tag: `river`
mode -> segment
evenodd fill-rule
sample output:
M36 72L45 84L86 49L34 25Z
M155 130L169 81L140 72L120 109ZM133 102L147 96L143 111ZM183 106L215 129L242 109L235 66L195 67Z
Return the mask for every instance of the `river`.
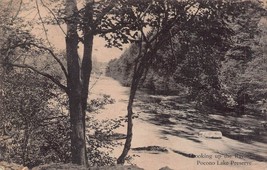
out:
M157 153L153 153L145 151L136 151L130 150L129 155L138 155L130 162L146 170L156 170L166 166L172 169L182 170L207 169L218 169L222 170L227 169L238 169L242 170L263 169L267 169L266 162L260 162L249 159L245 157L235 157L233 153L233 149L236 151L246 150L248 152L262 152L266 157L266 146L261 143L257 143L253 146L249 144L244 143L225 137L221 139L205 139L201 138L197 140L193 140L173 133L162 133L163 131L168 132L179 129L185 131L189 127L184 127L175 121L173 126L160 126L147 120L153 115L143 112L143 109L139 107L134 107L134 112L138 114L138 118L134 119L132 148L151 146L159 146L167 148L168 152ZM91 83L93 86L90 92L90 98L94 98L102 94L110 95L116 102L113 104L106 105L96 117L98 119L111 119L118 118L121 116L126 116L126 109L129 91L129 87L124 87L117 81L109 77L102 76L96 81L94 79ZM122 151L123 147L121 146L114 149L114 156L118 157ZM235 165L230 161L239 162L253 162L248 165ZM118 132L126 134L126 126L120 128ZM190 153L199 156L196 158L191 158ZM224 158L225 154L231 154L230 157ZM216 155L222 155L220 159L217 157L215 158ZM204 157L209 155L213 158Z

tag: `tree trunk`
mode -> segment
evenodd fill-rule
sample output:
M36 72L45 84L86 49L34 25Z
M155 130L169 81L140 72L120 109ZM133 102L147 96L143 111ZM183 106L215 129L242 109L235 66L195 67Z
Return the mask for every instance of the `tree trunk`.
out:
M92 68L92 56L93 38L94 36L92 27L91 25L93 21L93 2L87 1L87 3L85 9L85 15L84 17L85 27L83 31L84 37L84 48L82 61L81 66L82 89L81 100L82 98L82 109L84 117L83 116L84 130L83 128L84 134L84 139L86 139L85 134L86 136L86 126L85 117L86 113L88 96L89 92L88 91L90 79ZM87 160L87 156L86 154L86 158Z
M75 15L78 10L76 0L66 0L67 29L66 44L67 61L68 75L67 81L69 102L70 119L71 127L71 147L72 163L75 164L87 166L88 162L86 154L85 128L85 111L83 105L83 100L82 96L83 92L83 83L82 79L80 66L79 62L78 47L78 38L76 17Z
M93 21L93 10L92 5L93 7L93 2L87 2L86 6L85 7L85 15L84 17L85 27L83 31L84 36L84 40L83 44L84 44L83 56L81 65L81 69L82 87L82 102L83 110L86 111L87 105L88 94L88 90L90 79L92 68L92 56L93 38L94 36L92 27L91 25Z
M80 78L80 71L78 60L78 54L74 50L70 49L67 48L68 66L69 77L68 78L68 86L69 92L68 94L69 100L70 119L71 125L71 145L72 163L82 165L87 165L86 149L85 136L85 113L82 106L82 82ZM68 37L67 39L67 47L72 45L74 43L70 43Z
M124 147L123 151L119 158L117 160L117 164L123 164L125 163L125 159L131 147L131 143L133 134L132 132L133 124L133 118L132 120L133 113L132 108L136 91L137 89L138 84L134 84L132 83L130 94L129 100L127 108L127 126L127 136Z
M138 88L139 83L143 75L146 65L147 61L147 57L146 56L140 61L139 65L136 63L134 71L134 73L131 85L130 94L127 109L127 136L122 154L120 156L117 160L117 164L123 164L125 163L125 159L131 147L131 143L133 134L133 120L132 115L133 117L133 111L132 109L136 92Z

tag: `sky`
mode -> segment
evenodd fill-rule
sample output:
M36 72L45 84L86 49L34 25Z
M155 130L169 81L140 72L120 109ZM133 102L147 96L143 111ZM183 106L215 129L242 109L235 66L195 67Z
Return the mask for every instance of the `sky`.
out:
M97 59L97 61L102 62L107 62L112 59L120 57L120 56L123 52L124 51L114 47L115 48L106 48L105 45L105 41L104 39L97 36L94 37L93 48L93 57ZM65 35L59 27L58 25L45 25L47 32L49 42L58 49L63 50L65 49ZM23 18L27 21L31 21L39 18L36 7L35 9L34 7L36 6L35 1L27 0L23 0L24 5L19 15L19 16ZM31 30L33 34L40 38L46 39L46 35L42 26L40 25L34 25L32 29ZM50 13L41 5L40 1L39 0L39 8L41 16L44 17ZM82 50L83 52L82 44L80 44L79 47L79 53L81 57L82 55ZM19 6L19 0L13 0L13 2L15 6ZM0 0L0 3L4 1L10 2L9 1L11 0ZM128 47L130 45L124 45L123 47L124 49ZM66 25L62 25L63 29L66 30Z
M117 49L119 48L106 48L105 45L105 40L102 38L95 36L94 40L93 49L93 57L97 59L98 61L103 62L107 62L112 59L120 57L120 56L123 52L124 51ZM53 44L56 48L64 50L65 48L65 36L61 30L58 26L53 26L49 25L51 26L46 26L49 41ZM38 19L37 10L32 8L28 6L24 6L25 10L21 10L20 16L27 20L32 20L33 18ZM42 38L46 37L45 36L45 33L40 25L36 25L32 31L33 33L38 36ZM42 16L43 17L49 14L47 10L39 3L40 11L40 12ZM30 2L32 6L35 6L35 1L27 0L23 0L24 3ZM82 53L82 45L80 45L79 52L81 55ZM263 1L265 6L267 6L267 0L261 0ZM21 2L18 0L13 1L11 2L17 3ZM0 0L0 3L5 1L9 1L11 0ZM130 45L126 45L125 44L124 49L128 47Z
M105 45L105 41L103 38L96 36L94 37L93 50L93 57L97 59L97 61L102 62L107 62L112 59L120 57L120 56L123 52L124 51L117 48L106 48ZM64 34L58 26L49 26L48 29L48 36L49 40L56 48L61 49L65 49L65 36ZM83 48L81 43L79 46L79 53L81 56ZM42 32L40 36L43 36L44 32L43 34ZM127 45L125 45L124 48L127 48Z

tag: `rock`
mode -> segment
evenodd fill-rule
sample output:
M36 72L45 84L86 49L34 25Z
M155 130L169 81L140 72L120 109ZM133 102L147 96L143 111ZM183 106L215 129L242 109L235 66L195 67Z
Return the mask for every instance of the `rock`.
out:
M183 156L190 158L194 158L197 156L191 153L187 153L180 151L176 150L174 150L172 151Z
M201 137L210 138L217 139L221 139L222 137L222 132L220 131L202 131L197 134Z
M174 170L172 169L167 166L161 168L158 170Z
M117 140L126 139L127 135L126 137L126 134L118 133L114 133L113 135L108 138L111 140Z
M165 147L157 146L146 146L148 147L144 147L132 148L132 150L137 151L144 151L159 152L168 152L168 151Z
M115 166L111 166L97 167L89 168L89 170L145 170L136 166L130 165L125 166L121 165L117 165Z
M88 170L85 167L73 164L66 164L58 163L54 163L52 164L47 164L32 168L32 170Z
M30 170L28 168L18 164L5 162L6 161L1 161L0 164L0 170Z
M82 166L71 164L45 164L47 165L43 165L36 167L35 167L31 170L143 170L143 169L136 166L131 165L125 166L120 165L112 166L95 167L91 167L88 169Z

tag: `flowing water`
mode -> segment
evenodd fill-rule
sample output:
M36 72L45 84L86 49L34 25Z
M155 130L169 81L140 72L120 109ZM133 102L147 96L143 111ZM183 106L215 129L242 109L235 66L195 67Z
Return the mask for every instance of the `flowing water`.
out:
M172 133L162 133L165 132L170 132L176 129L186 131L186 128L182 126L177 122L172 126L159 126L147 120L153 115L143 112L142 108L134 107L134 112L138 114L138 118L134 119L132 148L152 146L158 146L167 148L169 152L158 152L138 151L130 150L129 155L138 155L133 157L132 163L146 170L156 170L166 166L172 169L182 170L207 169L215 170L218 169L222 170L229 169L238 169L243 170L262 169L266 170L267 168L266 162L262 162L256 161L238 153L245 150L249 153L255 153L260 152L263 156L267 156L266 144L261 143L247 144L225 137L221 139L212 139L200 138L196 141L191 138ZM126 116L126 109L129 91L129 87L124 87L117 81L109 77L101 76L97 81L93 80L90 84L94 84L91 90L90 99L95 98L102 94L110 95L116 102L113 104L106 105L96 116L97 119L111 119L118 118L121 116ZM118 157L122 151L123 147L121 146L114 149L114 156ZM118 129L118 132L126 134L126 126ZM243 162L243 165L234 165L235 162ZM192 155L198 156L192 159ZM194 134L188 134L190 135L194 137Z

